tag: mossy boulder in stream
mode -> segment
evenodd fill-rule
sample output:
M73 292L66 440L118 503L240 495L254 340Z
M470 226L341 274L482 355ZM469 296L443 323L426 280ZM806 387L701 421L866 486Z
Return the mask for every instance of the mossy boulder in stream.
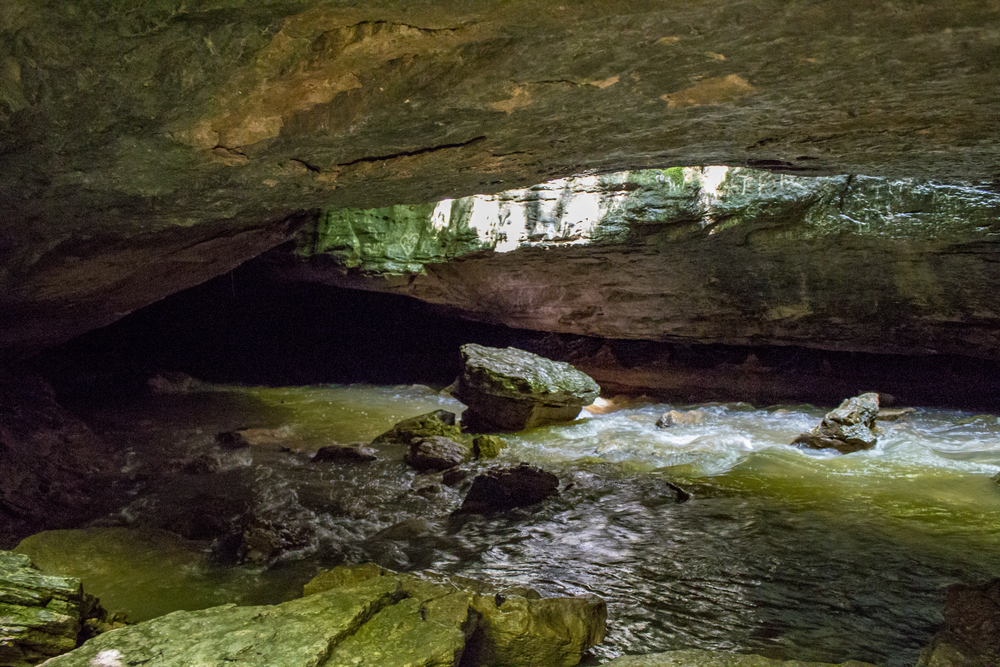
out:
M583 407L593 403L601 389L593 379L566 363L553 361L525 351L510 347L503 349L468 344L461 347L463 370L455 385L455 397L469 406L463 415L463 428L468 431L503 431L514 432L545 425L569 421L577 417Z
M392 429L381 434L372 441L372 445L395 444L408 447L414 438L426 438L439 436L457 441L462 439L461 429L456 424L456 414L445 410L439 410L404 420L394 425Z
M646 655L621 657L606 663L605 667L876 667L871 664L852 660L836 665L829 663L807 662L796 660L776 660L757 655L698 650L682 650Z

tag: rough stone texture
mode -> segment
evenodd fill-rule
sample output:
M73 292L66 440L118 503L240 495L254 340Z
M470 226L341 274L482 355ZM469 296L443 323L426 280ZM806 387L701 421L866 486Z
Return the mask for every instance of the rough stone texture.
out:
M607 616L606 603L597 596L570 598L541 598L533 591L522 589L498 590L482 582L455 576L443 577L431 574L397 574L370 564L356 566L342 566L320 574L305 586L307 594L353 585L372 577L396 581L407 598L379 623L380 630L369 644L380 649L393 643L384 638L398 636L402 645L407 646L416 609L427 620L439 622L438 618L456 619L448 627L462 627L466 632L461 664L466 667L569 667L578 663L583 652L603 641ZM345 651L345 655L372 659L372 653L353 653ZM425 646L448 646L442 641L425 641ZM454 662L429 663L415 662L411 664L458 664ZM378 664L397 664L381 658ZM358 635L369 632L370 622Z
M376 437L373 441L372 445L394 444L408 448L413 438L425 438L439 436L454 440L460 440L462 436L460 428L456 424L456 414L443 410L436 411L401 421L388 431Z
M502 449L506 448L506 442L500 438L496 436L481 434L474 437L472 443L472 449L473 457L478 460L497 457Z
M943 630L939 631L921 654L917 667L988 667L1000 664L1000 578L980 586L958 585L950 586L947 591L944 613L945 621Z
M11 547L27 534L48 528L67 527L99 514L105 506L100 493L106 492L97 476L111 472L112 451L86 425L59 405L51 388L39 378L28 374L9 372L0 367L0 547Z
M600 388L593 379L564 362L555 362L525 351L510 347L503 349L467 344L461 347L463 370L456 382L454 396L469 406L462 416L463 428L468 431L518 431L575 419L583 407L592 403L598 396Z
M30 667L50 657L75 649L82 624L84 598L80 579L44 574L35 568L28 556L0 550L0 665L7 667Z
M999 5L995 0L932 0L920 3L808 3L767 0L748 6L721 0L690 3L514 2L358 3L346 0L213 0L192 5L181 0L50 2L7 0L0 11L0 168L0 291L5 319L0 344L22 353L113 320L141 305L220 273L287 237L297 212L325 206L367 208L490 192L576 173L683 164L746 164L799 173L844 173L991 181L1000 174Z
M866 393L859 396L844 400L839 407L828 413L819 425L809 433L803 434L796 438L792 444L817 449L832 448L844 454L872 448L876 445L878 434L876 424L879 411L879 398L877 393Z
M457 466L471 458L471 452L468 446L445 437L439 436L432 436L423 438L414 438L411 442L408 450L404 458L409 465L419 471L442 471Z
M671 410L663 414L657 421L655 425L659 428L667 428L680 425L685 426L696 425L701 424L704 420L705 412L701 410L695 410L684 412L676 410Z
M272 261L291 278L404 294L444 306L463 317L528 329L616 338L743 345L792 345L833 350L910 354L951 353L997 359L1000 348L1000 315L993 296L1000 284L1000 194L987 188L859 177L802 178L748 169L685 169L675 168L566 179L527 189L424 207L425 223L417 229L411 215L366 234L371 212L331 212L299 240L297 255L275 254Z
M300 667L318 667L332 664L327 659L332 649L353 635L368 621L404 597L397 581L380 577L352 587L315 595L274 606L240 606L228 605L192 612L180 611L96 637L77 650L42 663L48 667L91 667L98 665L144 664L148 667L190 667L194 665L240 665Z
M775 660L752 654L741 654L696 650L684 650L638 656L626 656L605 663L606 667L838 667L828 663L805 662L797 660ZM839 667L876 667L875 665L852 660L839 664Z
M558 478L553 474L521 462L518 466L502 469L494 469L475 477L461 507L462 512L483 513L502 511L535 504L558 492Z
M357 445L353 446L332 445L323 447L317 450L312 460L314 462L370 462L376 460L377 456L373 449Z

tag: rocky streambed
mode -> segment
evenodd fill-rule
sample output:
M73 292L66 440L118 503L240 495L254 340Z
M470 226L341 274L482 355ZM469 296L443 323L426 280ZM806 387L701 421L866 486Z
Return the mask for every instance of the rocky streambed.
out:
M377 460L366 462L316 461L313 454L322 447L371 441L400 420L440 409L460 413L465 406L429 387L350 385L268 388L189 384L183 392L142 396L123 403L76 407L96 432L123 452L110 491L124 498L124 505L84 531L58 531L32 536L19 547L46 571L79 576L109 610L124 610L133 621L152 618L177 609L197 610L225 603L276 604L300 597L303 585L324 568L365 561L392 569L474 577L498 588L525 587L547 597L598 595L608 602L607 636L588 657L594 664L620 656L686 649L755 653L774 658L838 662L854 659L901 667L913 664L941 622L946 585L980 582L995 576L1000 559L1000 490L992 478L1000 469L1000 424L996 416L919 408L901 421L884 422L876 448L845 455L797 449L788 443L818 425L827 409L810 406L684 405L618 400L573 422L499 436L504 445L495 459L465 462L457 471L419 473L406 464L399 444L371 445ZM532 507L485 515L456 512L476 472L524 461L557 475L559 493ZM671 408L701 411L701 421L658 428L655 422ZM216 435L238 429L250 446L228 449Z

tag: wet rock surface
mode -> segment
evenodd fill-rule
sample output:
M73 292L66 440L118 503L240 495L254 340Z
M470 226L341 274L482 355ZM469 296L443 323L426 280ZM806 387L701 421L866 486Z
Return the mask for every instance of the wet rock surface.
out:
M685 650L646 655L621 657L604 664L610 667L876 667L869 663L852 660L834 665L830 663L808 662L797 660L776 660L757 655L697 650Z
M370 576L398 580L402 589L426 617L446 610L465 624L466 640L461 652L461 665L468 666L568 667L579 663L582 653L603 641L607 614L605 602L594 595L572 598L542 598L532 591L521 589L500 590L481 582L460 577L444 577L428 573L417 575L399 574L369 565L336 568L320 575L306 586L306 592L333 589Z
M372 445L393 444L408 448L414 438L444 437L453 440L459 440L463 437L461 430L456 424L456 414L445 410L438 410L433 412L404 420L394 425L392 429L378 436L372 441Z
M695 410L684 412L676 410L670 410L662 415L657 421L655 425L659 428L668 428L674 426L686 426L697 425L703 423L705 417L705 413L699 410Z
M50 657L75 649L84 618L85 601L80 579L44 574L35 568L28 556L0 550L0 663L6 667L30 667Z
M469 447L463 444L441 436L430 436L423 438L414 438L411 442L405 457L406 462L414 469L422 472L427 471L443 471L461 464L469 459L471 455Z
M490 513L508 510L518 507L531 506L558 492L559 480L555 475L525 463L514 467L495 469L475 477L466 495L461 507L461 512L476 513Z
M376 460L377 456L374 450L359 444L355 445L332 445L323 447L317 450L315 454L312 458L313 462L332 462L355 463L370 462Z
M462 416L463 428L468 431L503 431L514 432L575 419L583 407L592 403L601 390L593 379L564 362L555 362L525 351L510 347L503 349L471 344L461 346L463 369L456 383L454 396L469 406Z
M834 449L843 454L872 448L876 445L878 435L876 424L879 411L879 398L877 393L867 393L846 400L837 408L826 415L820 425L808 433L803 434L796 438L792 444L815 449Z
M140 663L155 667L188 667L194 664L277 665L284 667L345 667L371 661L390 667L442 667L504 665L539 667L576 665L582 652L603 640L607 608L599 597L530 600L510 594L504 599L477 582L470 590L460 578L427 578L398 574L370 565L336 568L322 574L305 586L306 597L279 605L241 607L229 605L193 612L180 611L95 638L76 651L45 663L51 667L64 667Z

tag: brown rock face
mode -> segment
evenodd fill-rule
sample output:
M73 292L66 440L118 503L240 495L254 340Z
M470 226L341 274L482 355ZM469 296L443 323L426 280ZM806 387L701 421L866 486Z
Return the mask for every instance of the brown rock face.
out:
M111 472L111 451L86 425L59 406L50 387L36 377L12 374L0 369L0 549L13 547L24 536L42 529L70 527L102 510L100 474Z
M573 173L690 164L745 164L809 174L847 173L990 181L1000 176L998 2L932 0L924 3L793 3L771 0L745 5L720 0L692 3L513 2L361 3L333 0L110 3L7 0L0 10L0 309L4 314L0 345L21 354L115 320L133 309L223 272L283 240L314 207L369 207L496 191Z

